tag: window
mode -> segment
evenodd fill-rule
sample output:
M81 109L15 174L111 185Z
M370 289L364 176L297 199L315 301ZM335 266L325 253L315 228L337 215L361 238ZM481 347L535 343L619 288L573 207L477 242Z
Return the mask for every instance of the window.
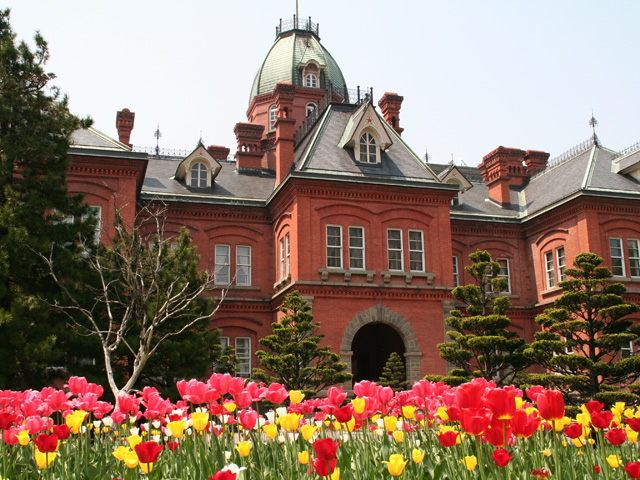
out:
M101 237L102 225L102 207L93 205L89 207L90 212L84 215L82 219L84 222L90 218L94 218L96 223L94 228L93 237L93 243L97 245L100 241Z
M389 271L403 271L403 261L402 238L402 231L398 229L389 229L387 232L388 265Z
M248 337L236 337L235 341L236 369L236 374L241 377L248 378L251 374L251 339Z
M627 242L628 251L630 268L630 277L640 277L640 249L639 240L635 239L628 239Z
M509 259L496 259L500 266L500 270L496 278L505 278L507 282L506 289L502 293L510 294L511 292L510 280L509 263Z
M306 74L305 79L305 87L312 88L317 88L318 86L318 79L316 75L314 74Z
M364 256L364 227L349 227L348 231L349 233L349 269L365 269Z
M424 255L423 232L421 231L409 230L408 234L409 236L409 255L410 271L419 272L424 271Z
M624 346L620 348L621 354L621 358L626 358L634 354L634 348L633 341L630 341L629 344Z
M229 284L230 255L230 245L215 245L215 268L214 272L215 276L215 284Z
M236 246L236 285L251 285L251 246Z
M550 251L544 253L545 268L546 282L547 289L555 287L555 277L554 264L553 253Z
M559 247L561 248L556 249L556 258L558 277L559 281L566 281L566 273L565 275L566 263L565 252L564 247Z
M622 245L622 240L619 238L610 238L610 246L612 265L612 270L613 276L625 276L624 265L624 259Z
M223 351L229 347L230 343L230 338L227 336L221 336L220 339L220 344L222 348Z
M458 259L457 255L452 257L453 263L453 277L454 287L460 286L459 285L459 272Z
M284 237L280 239L279 246L280 244L280 278L283 279L289 275L290 271L290 251L289 234L287 233Z
M306 116L309 117L316 109L317 108L315 104L314 103L310 103L306 105Z
M377 150L375 138L370 133L366 132L362 136L360 140L360 163L377 163Z
M190 186L197 188L207 188L207 180L208 170L205 164L198 162L193 164L191 168L191 173Z
M269 109L269 130L273 130L275 128L275 124L277 117L277 107L276 105L272 105Z
M342 268L342 226L335 226L327 225L326 230L327 261L327 268Z

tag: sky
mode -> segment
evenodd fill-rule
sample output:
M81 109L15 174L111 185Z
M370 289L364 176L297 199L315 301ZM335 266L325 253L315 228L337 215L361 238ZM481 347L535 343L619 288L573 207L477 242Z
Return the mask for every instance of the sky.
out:
M404 96L400 119L404 139L420 157L428 151L432 163L454 162L474 166L498 146L547 151L553 158L590 137L592 111L599 124L595 130L603 145L617 151L640 141L640 65L638 61L640 1L632 0L483 0L394 0L325 0L318 2L299 0L299 16L319 23L321 41L340 66L349 88L373 88L375 102L387 91ZM155 146L154 133L158 125L162 134L160 147L193 150L201 137L205 145L225 145L235 151L234 124L244 121L253 79L275 39L275 26L295 13L295 0L167 1L8 0L12 24L18 38L31 43L36 29L48 40L50 51L48 70L58 75L54 83L69 96L71 112L80 116L91 116L97 129L117 139L115 112L127 107L137 115L130 141L137 146Z

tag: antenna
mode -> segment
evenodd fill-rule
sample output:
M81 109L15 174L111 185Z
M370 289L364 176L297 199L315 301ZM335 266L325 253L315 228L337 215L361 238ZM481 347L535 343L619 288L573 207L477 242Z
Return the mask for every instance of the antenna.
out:
M159 128L159 123L158 123L156 131L154 133L154 138L156 138L156 156L160 157L159 156L159 139L162 138L162 134Z
M297 29L298 29L298 21L299 17L298 6L298 0L296 0L296 8L295 23L294 28Z
M598 124L598 123L592 111L592 115L589 121L589 126L593 127L592 128L592 138L594 145L598 146L598 140L597 136L595 132L595 128Z

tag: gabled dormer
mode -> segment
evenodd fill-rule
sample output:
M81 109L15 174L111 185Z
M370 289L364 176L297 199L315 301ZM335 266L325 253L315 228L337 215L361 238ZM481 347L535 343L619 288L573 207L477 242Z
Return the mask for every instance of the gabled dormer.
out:
M369 101L364 103L361 107L357 109L347 123L339 144L340 148L348 148L353 150L356 163L367 165L381 164L382 152L386 151L393 143L381 119Z
M458 186L459 190L457 196L452 199L452 205L461 205L461 199L460 195L474 186L470 182L455 165L451 165L441 172L438 177L442 183L453 184Z
M212 156L203 144L200 141L198 145L191 154L181 161L176 171L175 179L189 187L194 188L211 188L217 175L222 167L220 163Z

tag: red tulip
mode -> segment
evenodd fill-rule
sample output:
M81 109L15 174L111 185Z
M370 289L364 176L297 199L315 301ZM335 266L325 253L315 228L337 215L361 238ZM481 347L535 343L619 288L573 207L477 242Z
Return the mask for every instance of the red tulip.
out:
M496 447L502 447L506 446L504 441L509 442L512 436L512 430L511 426L507 422L506 431L505 433L504 426L504 420L497 420L494 418L490 424L488 429L484 432L484 439L491 444Z
M250 430L254 428L257 422L258 418L258 413L251 409L246 409L240 411L238 415L242 426L245 429Z
M547 469L543 467L544 468L538 469L532 469L531 472L534 477L538 480L544 480L548 478L549 477L549 473Z
M510 423L513 429L513 434L519 438L528 438L533 435L538 428L541 422L541 419L534 411L528 416L525 410L517 410L513 418Z
M594 465L594 468L597 474L600 474L601 469L598 465Z
M167 447L170 451L174 451L178 449L179 447L179 443L177 442L167 442Z
M462 428L469 434L477 436L482 435L485 431L492 419L492 411L486 408L465 408L460 410L459 415Z
M497 388L490 391L485 395L484 400L485 405L491 409L493 413L494 419L503 420L509 420L513 418L516 412L515 393L511 390Z
M539 414L544 419L550 421L554 421L562 419L564 417L565 409L564 399L561 393L557 391L548 391L537 396L537 401Z
M336 467L337 463L337 459L329 460L322 460L319 458L315 458L313 465L316 472L320 477L326 477L332 473L333 473Z
M146 441L148 442L143 442L135 446L135 450L139 460L142 463L152 463L156 462L158 457L164 446L158 446L155 442L151 441Z
M336 388L338 387L330 387L327 392L327 398L332 406L338 407L341 406L344 401L347 397L348 393L344 392L342 387Z
M613 420L613 414L611 411L605 410L607 411L595 412L591 415L591 422L594 427L601 429L608 428Z
M336 459L336 454L340 441L336 442L330 438L324 439L319 439L314 442L313 445L314 450L318 459L323 461L332 460Z
M15 414L7 412L0 412L0 430L5 430L11 427L15 421L17 417Z
M604 404L600 402L595 400L592 400L584 404L586 409L587 409L590 414L596 413L602 411L604 407Z
M567 427L566 428L564 432L567 436L573 439L577 439L583 435L583 428L581 424L577 423L573 423Z
M634 418L630 418L625 420L625 424L626 422L632 430L636 432L640 432L640 419Z
M280 404L284 402L289 395L287 391L281 384L277 383L273 383L269 385L268 390L266 395L269 401L275 404Z
M502 467L506 466L514 456L509 456L508 450L502 448L500 449L496 449L491 456L494 460L497 466Z
M466 408L480 408L484 405L482 403L482 398L485 394L486 388L486 384L477 381L474 382L463 384L458 387L455 392L456 405L461 409Z
M45 434L39 434L34 441L40 452L55 452L58 447L58 437L54 434L49 435Z
M624 465L623 468L626 471L630 478L635 479L639 479L640 477L640 461L638 461L631 463L632 462L627 462L626 467Z
M460 433L450 430L445 432L438 435L438 438L443 447L448 447L456 445L459 434Z
M625 428L616 428L610 430L606 433L604 435L610 443L614 446L620 445L625 442L627 436Z
M213 476L208 476L208 480L236 480L237 476L237 474L229 470L221 470L216 472L215 472Z
M347 404L347 405L338 409L334 412L334 416L339 423L347 423L353 416L353 407L351 404Z
M66 440L69 436L70 432L70 428L65 424L61 424L63 425L54 425L52 428L53 434L55 434L59 439L60 440Z

